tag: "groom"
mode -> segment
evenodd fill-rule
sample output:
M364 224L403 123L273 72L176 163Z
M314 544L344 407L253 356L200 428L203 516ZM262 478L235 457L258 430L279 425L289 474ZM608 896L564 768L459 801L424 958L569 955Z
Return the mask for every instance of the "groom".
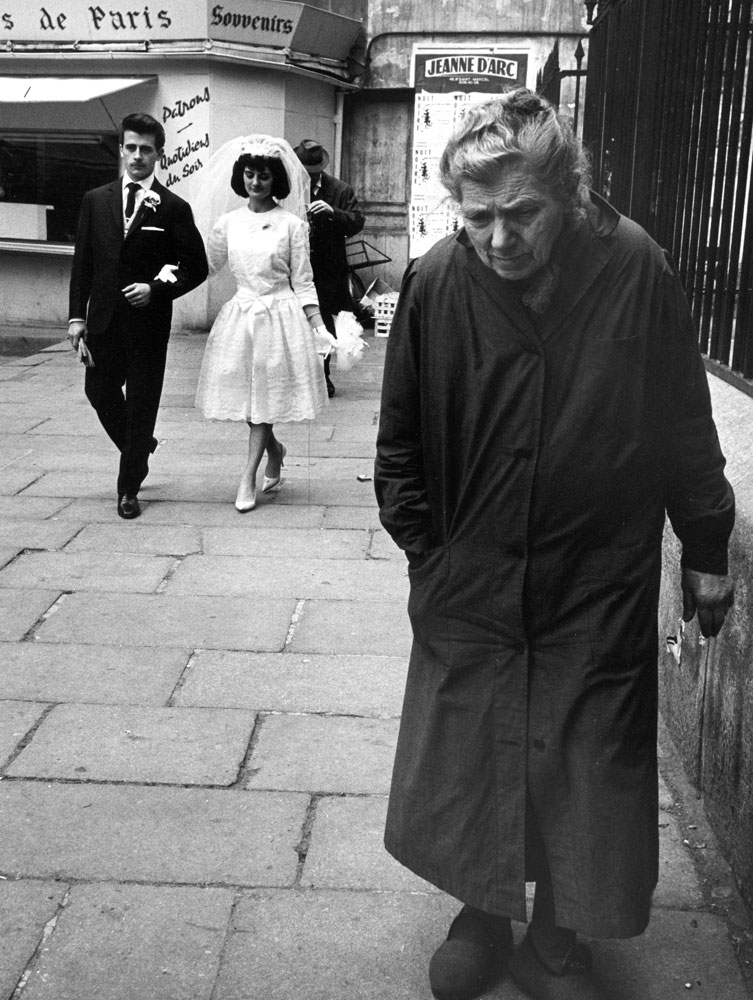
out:
M153 435L161 395L172 314L172 301L205 281L208 271L206 254L189 205L158 182L153 172L165 146L164 127L150 115L137 113L124 117L120 132L120 153L125 173L117 181L87 192L81 206L70 281L69 340L86 366L85 392L103 427L121 453L117 489L117 512L123 519L137 518L141 512L137 494L148 471L148 458L158 444Z

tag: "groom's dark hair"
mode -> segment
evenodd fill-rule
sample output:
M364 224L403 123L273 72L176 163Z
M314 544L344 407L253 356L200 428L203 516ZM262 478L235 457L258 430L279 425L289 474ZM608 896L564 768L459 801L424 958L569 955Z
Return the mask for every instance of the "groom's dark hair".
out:
M131 131L141 135L149 135L153 137L157 151L161 152L165 145L165 132L162 124L150 115L145 113L134 113L126 116L122 121L120 131L120 144L123 144L125 131Z

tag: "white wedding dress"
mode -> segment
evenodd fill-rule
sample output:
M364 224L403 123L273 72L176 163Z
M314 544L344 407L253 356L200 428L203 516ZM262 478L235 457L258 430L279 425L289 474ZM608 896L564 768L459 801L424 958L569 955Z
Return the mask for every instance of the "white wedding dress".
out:
M317 353L314 332L305 316L303 305L318 305L309 259L308 228L302 220L279 206L265 213L254 213L245 206L221 216L210 233L207 249L211 272L219 271L227 262L238 287L235 295L222 307L214 323L207 342L197 387L196 406L210 419L273 423L313 419L328 402L322 360Z

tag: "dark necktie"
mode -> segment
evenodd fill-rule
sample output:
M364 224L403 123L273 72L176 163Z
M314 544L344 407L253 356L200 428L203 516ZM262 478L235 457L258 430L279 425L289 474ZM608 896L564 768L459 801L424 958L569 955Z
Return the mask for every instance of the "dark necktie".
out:
M128 192L125 210L125 215L126 219L130 219L133 215L135 207L136 194L140 186L137 182L130 182L127 184Z

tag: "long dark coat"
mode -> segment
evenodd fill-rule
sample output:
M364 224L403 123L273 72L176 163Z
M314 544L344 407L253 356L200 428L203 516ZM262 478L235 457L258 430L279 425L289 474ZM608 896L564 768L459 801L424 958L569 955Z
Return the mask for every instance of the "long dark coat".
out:
M333 208L333 213L320 213L310 216L310 257L320 308L327 313L337 313L343 310L352 311L353 304L348 285L348 269L346 253L346 239L355 235L363 229L365 220L353 189L345 182L322 172L320 188L316 198L324 201Z
M559 238L552 257L562 271L551 305L539 316L524 306L517 290L481 262L463 232L436 245L406 273L387 348L375 480L382 523L409 557L410 613L414 637L387 821L386 847L400 862L448 893L485 910L525 920L526 857L534 857L531 829L537 828L552 873L557 923L599 938L640 934L647 922L658 866L656 734L657 706L657 611L664 508L684 545L684 566L724 574L734 503L711 415L707 381L684 295L671 264L644 231L595 197L590 222Z

